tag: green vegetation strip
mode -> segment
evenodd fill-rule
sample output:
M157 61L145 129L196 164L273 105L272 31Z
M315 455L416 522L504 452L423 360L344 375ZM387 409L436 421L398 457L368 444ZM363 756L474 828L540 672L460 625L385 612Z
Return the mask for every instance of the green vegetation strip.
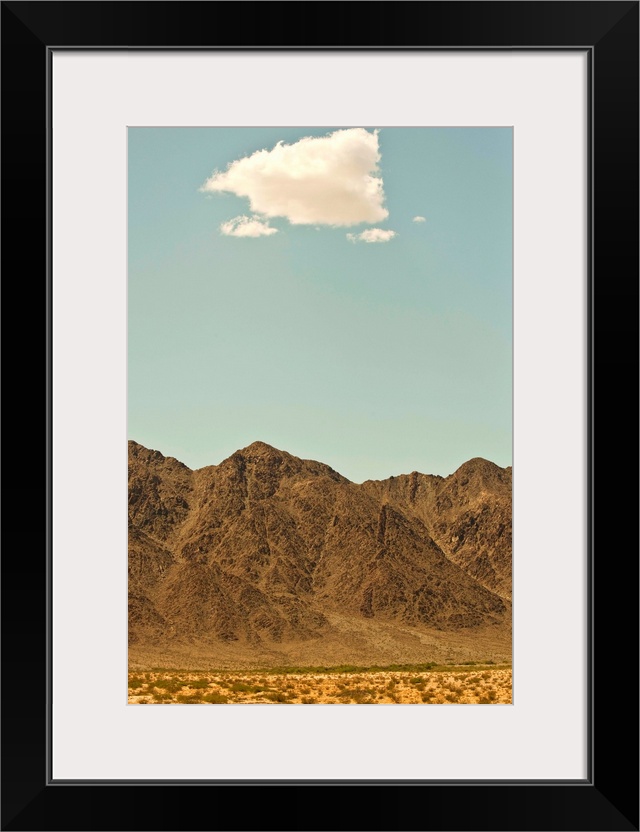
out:
M152 668L149 672L172 676L181 675L251 676L262 675L320 675L343 674L374 672L467 672L477 670L511 670L511 663L497 664L491 661L484 662L466 662L455 665L448 665L431 662L420 664L402 664L361 666L353 665L323 666L288 666L252 669L193 670L162 668ZM184 682L185 686L195 687L201 684L190 682ZM136 676L135 681L140 682L140 676ZM235 687L233 689L240 691L242 687ZM131 679L131 686L135 680ZM163 682L162 687L166 687Z

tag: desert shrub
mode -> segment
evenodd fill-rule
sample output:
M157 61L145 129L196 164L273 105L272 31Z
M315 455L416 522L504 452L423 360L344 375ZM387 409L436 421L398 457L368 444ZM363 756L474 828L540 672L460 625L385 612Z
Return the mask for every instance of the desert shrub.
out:
M374 695L374 691L370 689L365 689L357 688L352 691L352 697L354 701L358 704L366 704L370 703L373 695Z
M283 693L279 691L269 691L264 693L265 698L272 702L279 703L285 703L288 701L288 697Z
M342 699L354 700L357 703L361 704L369 700L374 695L374 691L372 689L355 688L342 691L339 695Z
M209 687L210 683L210 679L198 679L196 680L192 680L185 683L185 685L193 689L204 689Z
M270 689L266 687L261 685L255 685L242 682L237 682L230 685L229 688L232 692L237 692L256 693L265 691Z
M176 698L178 703L185 704L198 704L202 703L202 698L201 694L178 694Z
M418 677L411 678L410 681L412 684L417 685L421 684L424 682L424 678L422 676L418 676Z
M223 704L228 702L228 697L224 695L217 693L211 693L205 694L202 698L202 702L210 704Z
M302 698L302 704L313 704L317 703L317 699L313 697L307 696L306 696Z
M172 694L164 692L152 692L153 699L157 702L166 702L172 700L173 698Z
M133 690L141 688L145 684L145 680L140 677L133 677L129 679L128 684L129 688Z
M169 678L162 678L154 681L153 685L155 688L174 693L186 686L188 683L184 682L179 679Z

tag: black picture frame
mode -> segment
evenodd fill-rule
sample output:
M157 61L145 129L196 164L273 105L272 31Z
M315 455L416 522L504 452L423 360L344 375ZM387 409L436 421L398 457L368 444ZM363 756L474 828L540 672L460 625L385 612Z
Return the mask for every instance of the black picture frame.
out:
M638 144L638 2L577 2L385 2L347 3L221 2L2 2L3 250L5 306L26 316L29 347L12 339L4 378L14 383L8 409L10 471L2 565L3 635L2 830L328 829L533 830L638 830L638 618L637 474ZM272 48L281 48L586 50L590 61L590 146L589 379L589 591L590 597L588 778L584 781L408 781L235 782L222 784L153 781L62 783L49 780L50 641L48 579L51 537L51 369L50 60L53 49ZM36 424L25 440L25 413L32 409ZM232 18L242 22L242 28L219 24ZM33 518L47 518L36 535ZM622 389L616 366L630 382ZM561 459L553 476L563 476Z

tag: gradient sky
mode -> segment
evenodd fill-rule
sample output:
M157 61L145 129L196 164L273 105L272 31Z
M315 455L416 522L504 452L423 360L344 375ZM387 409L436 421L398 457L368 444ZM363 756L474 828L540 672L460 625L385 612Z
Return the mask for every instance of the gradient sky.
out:
M129 128L128 261L128 436L194 468L216 463L258 439L301 457L321 460L355 482L415 471L447 475L468 459L480 455L502 466L511 465L512 271L512 132L510 128L381 128L377 134L387 218L348 226L293 224L284 216L270 218L251 210L247 196L200 189L213 173L254 152L345 129L339 128ZM225 236L220 227L237 216L257 214L257 221L278 231L259 237ZM388 241L366 242L347 238L373 228L396 231Z

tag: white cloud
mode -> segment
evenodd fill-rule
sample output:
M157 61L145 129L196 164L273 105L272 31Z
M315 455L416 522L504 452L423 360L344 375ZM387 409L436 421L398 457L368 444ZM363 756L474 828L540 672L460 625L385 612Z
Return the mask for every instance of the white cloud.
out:
M269 236L278 233L278 229L273 227L269 226L268 222L263 221L256 217L250 217L242 215L234 218L220 225L220 231L224 236L247 237L252 237Z
M371 228L373 229L368 229L358 234L349 233L346 235L349 240L353 242L361 241L368 243L376 243L387 242L396 236L396 232L392 230L388 230L377 228Z
M422 216L417 216L413 217L413 222L416 223L422 223L426 222L426 218Z
M230 192L249 199L251 210L265 217L285 217L293 224L344 226L382 221L389 215L384 203L383 181L379 173L380 158L378 131L370 132L361 127L336 131L324 137L305 137L292 144L279 143L270 150L264 149L230 163L224 172L215 171L199 190L207 193Z

